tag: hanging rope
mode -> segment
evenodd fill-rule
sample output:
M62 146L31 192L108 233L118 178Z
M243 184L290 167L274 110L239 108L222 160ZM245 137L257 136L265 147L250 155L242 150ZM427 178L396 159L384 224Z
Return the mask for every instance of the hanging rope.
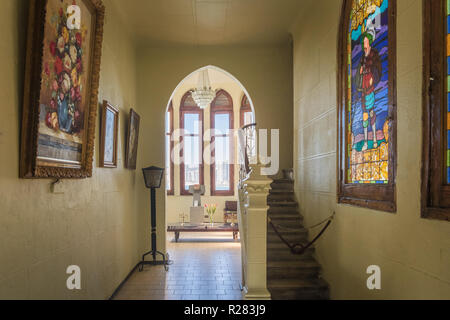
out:
M333 220L335 216L335 211L330 217L321 222L310 227L305 227L305 229L312 229L317 227L325 223L325 225L315 238L306 245L300 244L302 243L292 244L290 243L283 237L270 217L268 217L268 222L271 226L277 235L281 240L281 241L287 245L293 254L301 255L305 253L307 249L311 247L324 233L328 228ZM284 229L288 229L290 228L283 227ZM283 226L279 226L277 227L281 227Z

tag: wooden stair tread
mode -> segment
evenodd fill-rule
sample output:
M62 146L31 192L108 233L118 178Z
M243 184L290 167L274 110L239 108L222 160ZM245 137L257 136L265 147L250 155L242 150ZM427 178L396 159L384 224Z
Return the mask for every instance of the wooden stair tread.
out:
M269 218L272 220L282 220L280 219L287 220L291 220L289 219L296 220L303 220L303 218L298 212L292 211L294 212L279 212L273 213L275 212L269 212Z
M279 229L278 232L282 235L301 234L308 233L308 230L300 226L299 227L295 226L289 226L289 229L277 228ZM272 227L270 226L269 226L267 231L271 234L276 234L276 233Z
M268 205L272 207L273 206L286 206L297 207L298 205L299 204L295 201L271 200L269 202L268 200Z
M324 289L328 288L328 283L322 279L319 278L315 279L287 279L279 278L277 279L269 279L267 284L269 288L278 288L282 289L293 288L317 288Z
M269 193L270 194L285 194L283 193L289 194L293 194L294 192L294 190L284 189L271 189Z
M320 268L320 266L315 260L311 259L307 260L285 260L269 261L267 262L267 266L271 268L282 268L280 267L289 268Z
M287 183L294 184L294 181L289 179L280 178L278 179L273 179L273 183Z
M285 243L281 242L281 239L280 242L275 242L267 243L267 248L270 249L281 249L286 248L284 249L290 250ZM306 241L300 241L300 244L305 245L309 244L308 243L308 241L304 240Z

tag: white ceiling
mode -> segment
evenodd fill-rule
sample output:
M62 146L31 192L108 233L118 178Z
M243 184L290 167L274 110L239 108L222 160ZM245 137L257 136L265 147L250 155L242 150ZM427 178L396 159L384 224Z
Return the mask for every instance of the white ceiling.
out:
M137 41L147 43L173 45L224 45L247 44L277 44L287 42L289 38L289 29L295 19L311 0L126 0L111 0L122 16L123 21L134 35Z

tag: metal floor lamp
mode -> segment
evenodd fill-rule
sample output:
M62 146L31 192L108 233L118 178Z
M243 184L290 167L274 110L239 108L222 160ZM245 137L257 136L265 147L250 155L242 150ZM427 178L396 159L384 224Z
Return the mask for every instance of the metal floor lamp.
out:
M165 270L168 271L169 261L163 253L157 250L156 239L156 189L160 188L164 172L164 169L153 166L146 168L142 168L146 187L151 190L150 194L151 194L150 200L151 204L151 246L152 250L146 253L142 256L142 260L139 266L139 271L143 271L143 265L164 265ZM153 261L146 261L145 257L152 254ZM161 255L163 260L161 261L157 261L156 258L157 255Z

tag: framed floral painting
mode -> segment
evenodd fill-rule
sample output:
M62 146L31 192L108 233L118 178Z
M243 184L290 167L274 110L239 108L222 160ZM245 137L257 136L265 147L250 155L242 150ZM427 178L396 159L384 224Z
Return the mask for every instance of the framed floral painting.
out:
M126 145L125 167L132 170L136 169L137 156L138 144L139 135L140 117L132 108L130 111L127 136Z
M100 0L30 0L28 30L26 68L22 125L20 177L25 178L86 178L92 176L92 166L98 96L99 77L104 16L104 7Z
M101 115L100 150L100 167L109 168L117 168L118 125L119 127L119 110L106 101L103 102Z

